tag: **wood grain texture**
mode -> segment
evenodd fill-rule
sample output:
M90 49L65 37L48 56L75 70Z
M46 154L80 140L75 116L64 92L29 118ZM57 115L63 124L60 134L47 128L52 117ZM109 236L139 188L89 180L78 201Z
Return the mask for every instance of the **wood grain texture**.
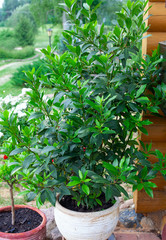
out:
M148 34L152 34L152 36L146 39L143 43L142 50L143 48L143 54L151 54L153 50L157 48L160 41L166 41L166 10L165 6L166 6L165 0L150 0L148 5L152 5L152 8L150 9L148 14L152 14L153 16L149 18L146 24L150 25L148 32ZM145 213L162 210L166 210L166 182L162 175L158 174L154 181L158 187L154 189L154 199L150 198L145 192L144 190L140 191L135 191L134 194L135 211L138 213ZM161 118L152 116L146 113L146 117L144 114L143 119L148 119L153 122L153 124L145 127L148 131L149 135L147 136L143 134L139 137L145 144L150 144L152 141L152 150L159 149L165 156L166 152L166 117ZM151 155L148 160L153 163L157 161L157 158ZM140 148L141 150L141 145Z
M163 153L164 156L166 153L166 142L152 142L152 148L151 150L154 151L157 149ZM153 163L157 162L159 160L153 155L152 155L149 157L149 161ZM147 143L149 145L151 142L150 141L148 142L144 142L145 146ZM140 148L142 150L143 150L141 146Z
M149 0L149 2L165 2L165 0Z
M166 13L165 2L152 2L154 3L149 3L149 6L153 6L149 9L149 14L151 14L155 16L157 15L162 16L162 15L166 15Z
M157 48L158 47L158 43L161 41L165 41L166 39L166 32L149 32L147 33L153 35L147 38L147 54L151 54L153 50Z
M160 190L156 191L155 189L154 194L154 198L149 197L144 191L135 191L134 193L134 197L135 209L137 213L145 213L157 211L161 210L165 210L166 208L166 189L162 190Z
M149 29L148 32L166 32L166 15L164 16L151 16L148 20Z
M141 139L144 142L151 142L151 141L155 143L158 142L162 142L166 143L166 117L161 118L159 117L155 117L151 116L153 117L146 117L142 119L149 119L149 120L154 123L152 125L144 126L147 130L148 131L148 135L142 134Z

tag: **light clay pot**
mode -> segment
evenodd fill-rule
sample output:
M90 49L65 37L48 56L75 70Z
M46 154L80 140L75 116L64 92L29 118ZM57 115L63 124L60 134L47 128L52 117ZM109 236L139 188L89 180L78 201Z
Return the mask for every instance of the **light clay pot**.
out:
M61 206L57 198L54 214L55 214L55 220L58 228L61 233L66 240L105 240L109 238L113 232L117 224L119 217L119 199L116 199L116 203L111 207L105 210L100 211L96 212L80 212L72 211Z

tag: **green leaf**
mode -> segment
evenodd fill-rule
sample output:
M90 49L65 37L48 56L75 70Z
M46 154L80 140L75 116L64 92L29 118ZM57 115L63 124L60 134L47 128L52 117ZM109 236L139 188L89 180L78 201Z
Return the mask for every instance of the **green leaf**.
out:
M91 6L94 0L86 0L87 4L90 6Z
M144 120L140 123L142 123L142 125L150 125L154 123L152 122L147 119L148 120Z
M46 189L46 196L48 201L54 206L55 206L56 199L52 191L48 189Z
M115 26L114 30L114 34L118 37L120 37L121 31L119 27L117 26Z
M88 186L84 184L83 183L82 188L83 192L87 194L88 196L90 194L90 190Z
M67 186L71 186L72 187L77 185L80 184L80 181L72 181L68 183Z
M127 6L130 10L132 5L132 4L131 0L128 0L127 2Z
M128 198L129 198L129 196L126 190L121 186L117 184L116 185L117 189L121 192Z
M142 183L139 183L136 188L138 191L142 190L144 186L143 185Z
M102 202L98 199L95 199L97 203L101 206L102 206Z
M21 169L21 167L19 166L17 166L12 170L11 175L13 175Z
M25 150L21 148L17 148L15 149L11 152L9 156L11 156L24 152Z
M136 101L142 104L146 103L150 103L148 102L150 101L148 97L141 97L137 99L136 100Z
M73 53L76 53L76 47L75 47L71 45L66 45L69 50Z
M111 164L106 162L103 162L103 166L108 170L116 175L117 173L118 175L118 170Z
M142 85L139 90L138 90L136 94L136 98L138 98L145 90L147 85Z
M23 162L23 168L28 168L32 162L33 160L33 155L30 155L26 157Z
M159 159L163 159L163 154L157 149L156 148L155 152L157 156Z
M81 138L85 137L85 136L89 135L89 129L87 128L83 128L79 129L78 133L78 137Z
M28 120L29 121L33 119L41 118L41 117L45 115L41 112L36 112L32 114L31 115Z
M33 192L29 192L27 195L27 198L28 202L29 202L33 200L35 199L33 198L35 198L37 194Z
M68 8L71 8L72 4L70 0L64 0L66 5L67 5Z
M106 200L107 203L112 197L112 190L110 186L108 186L107 185L105 194Z
M56 179L57 177L57 170L53 164L52 163L49 167L51 174L52 177Z
M132 25L132 22L130 18L126 18L125 20L127 28L130 29Z
M144 188L145 192L152 198L153 198L153 190L151 188L145 187Z
M146 135L148 135L148 131L144 128L143 127L139 127L139 130Z
M62 194L67 195L71 195L70 191L65 185L61 185L59 189L60 189L61 193Z
M55 147L51 146L47 146L43 148L41 152L43 154L49 152L50 152L56 149Z
M83 178L83 174L79 169L79 176L82 181Z
M3 114L6 120L7 118L8 120L9 115L9 111L5 110L4 110Z
M90 5L86 4L88 3L83 3L83 7L87 10L90 10Z
M72 142L77 143L81 143L81 140L78 138L76 138L72 140Z

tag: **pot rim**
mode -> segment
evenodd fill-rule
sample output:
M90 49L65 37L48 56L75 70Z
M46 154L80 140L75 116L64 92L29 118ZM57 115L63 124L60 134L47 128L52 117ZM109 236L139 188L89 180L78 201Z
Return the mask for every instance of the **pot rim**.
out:
M57 198L55 208L59 209L61 211L66 214L73 216L86 217L86 216L89 217L92 215L96 217L102 216L103 214L106 215L111 213L109 212L114 212L119 206L120 205L120 201L119 198L115 197L116 201L116 203L112 206L106 209L94 212L79 212L68 209L62 206L59 202L59 196L57 196Z
M18 239L25 237L25 233L26 235L26 237L33 235L33 234L38 232L46 226L47 219L46 218L45 214L40 210L38 208L26 205L15 205L15 209L23 208L27 208L37 212L43 219L40 225L37 227L29 231L24 232L20 233L10 233L0 232L0 236L6 238L10 238L12 240L14 238L15 240L17 236L17 240ZM11 206L0 207L0 212L8 211L11 210Z

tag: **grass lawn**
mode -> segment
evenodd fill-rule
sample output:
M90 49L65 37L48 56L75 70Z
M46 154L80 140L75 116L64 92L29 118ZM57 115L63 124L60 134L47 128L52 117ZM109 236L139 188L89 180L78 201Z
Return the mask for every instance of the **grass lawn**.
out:
M4 65L9 64L10 65L2 70L0 70L0 78L6 75L12 74L20 67L24 65L32 63L32 61L28 61L16 62L13 61L13 62L9 62ZM39 59L37 58L35 59L33 60L35 60ZM11 64L10 64L10 63L13 63Z
M11 81L9 81L4 84L5 85L0 86L0 96L4 98L6 96L10 94L14 96L16 96L20 94L22 89L23 88L13 85Z
M8 95L11 94L12 96L16 96L20 94L22 90L22 87L19 87L15 85L13 85L11 81L9 81L7 82L1 86L0 87L0 97L4 97L3 98ZM47 89L49 88L45 89L45 94L50 94L54 93L53 89Z
M2 58L0 61L0 96L3 97L4 97L9 94L15 95L15 96L21 93L21 87L20 87L13 85L10 79L12 75L19 67L32 62L33 61L29 61L15 62L14 60L4 61ZM62 27L59 25L56 26L52 28L52 26L48 25L46 25L45 28L41 28L38 30L38 34L37 34L34 47L37 48L45 48L48 46L49 40L47 32L47 28L48 29L51 27L53 31L52 34L52 43L54 38L54 37L57 33L59 35L62 31ZM54 93L52 89L46 89L46 94ZM7 29L8 28L0 27L0 31ZM10 64L9 66L3 69L2 66L8 65L6 64ZM40 52L39 55L40 57Z
M39 28L38 33L35 40L35 48L46 48L48 46L49 42L48 33L47 34L47 29L51 28L52 30L52 36L51 41L53 42L54 37L57 33L59 35L62 31L62 27L59 25L54 26L56 27L51 27L50 25L46 25L45 28Z

